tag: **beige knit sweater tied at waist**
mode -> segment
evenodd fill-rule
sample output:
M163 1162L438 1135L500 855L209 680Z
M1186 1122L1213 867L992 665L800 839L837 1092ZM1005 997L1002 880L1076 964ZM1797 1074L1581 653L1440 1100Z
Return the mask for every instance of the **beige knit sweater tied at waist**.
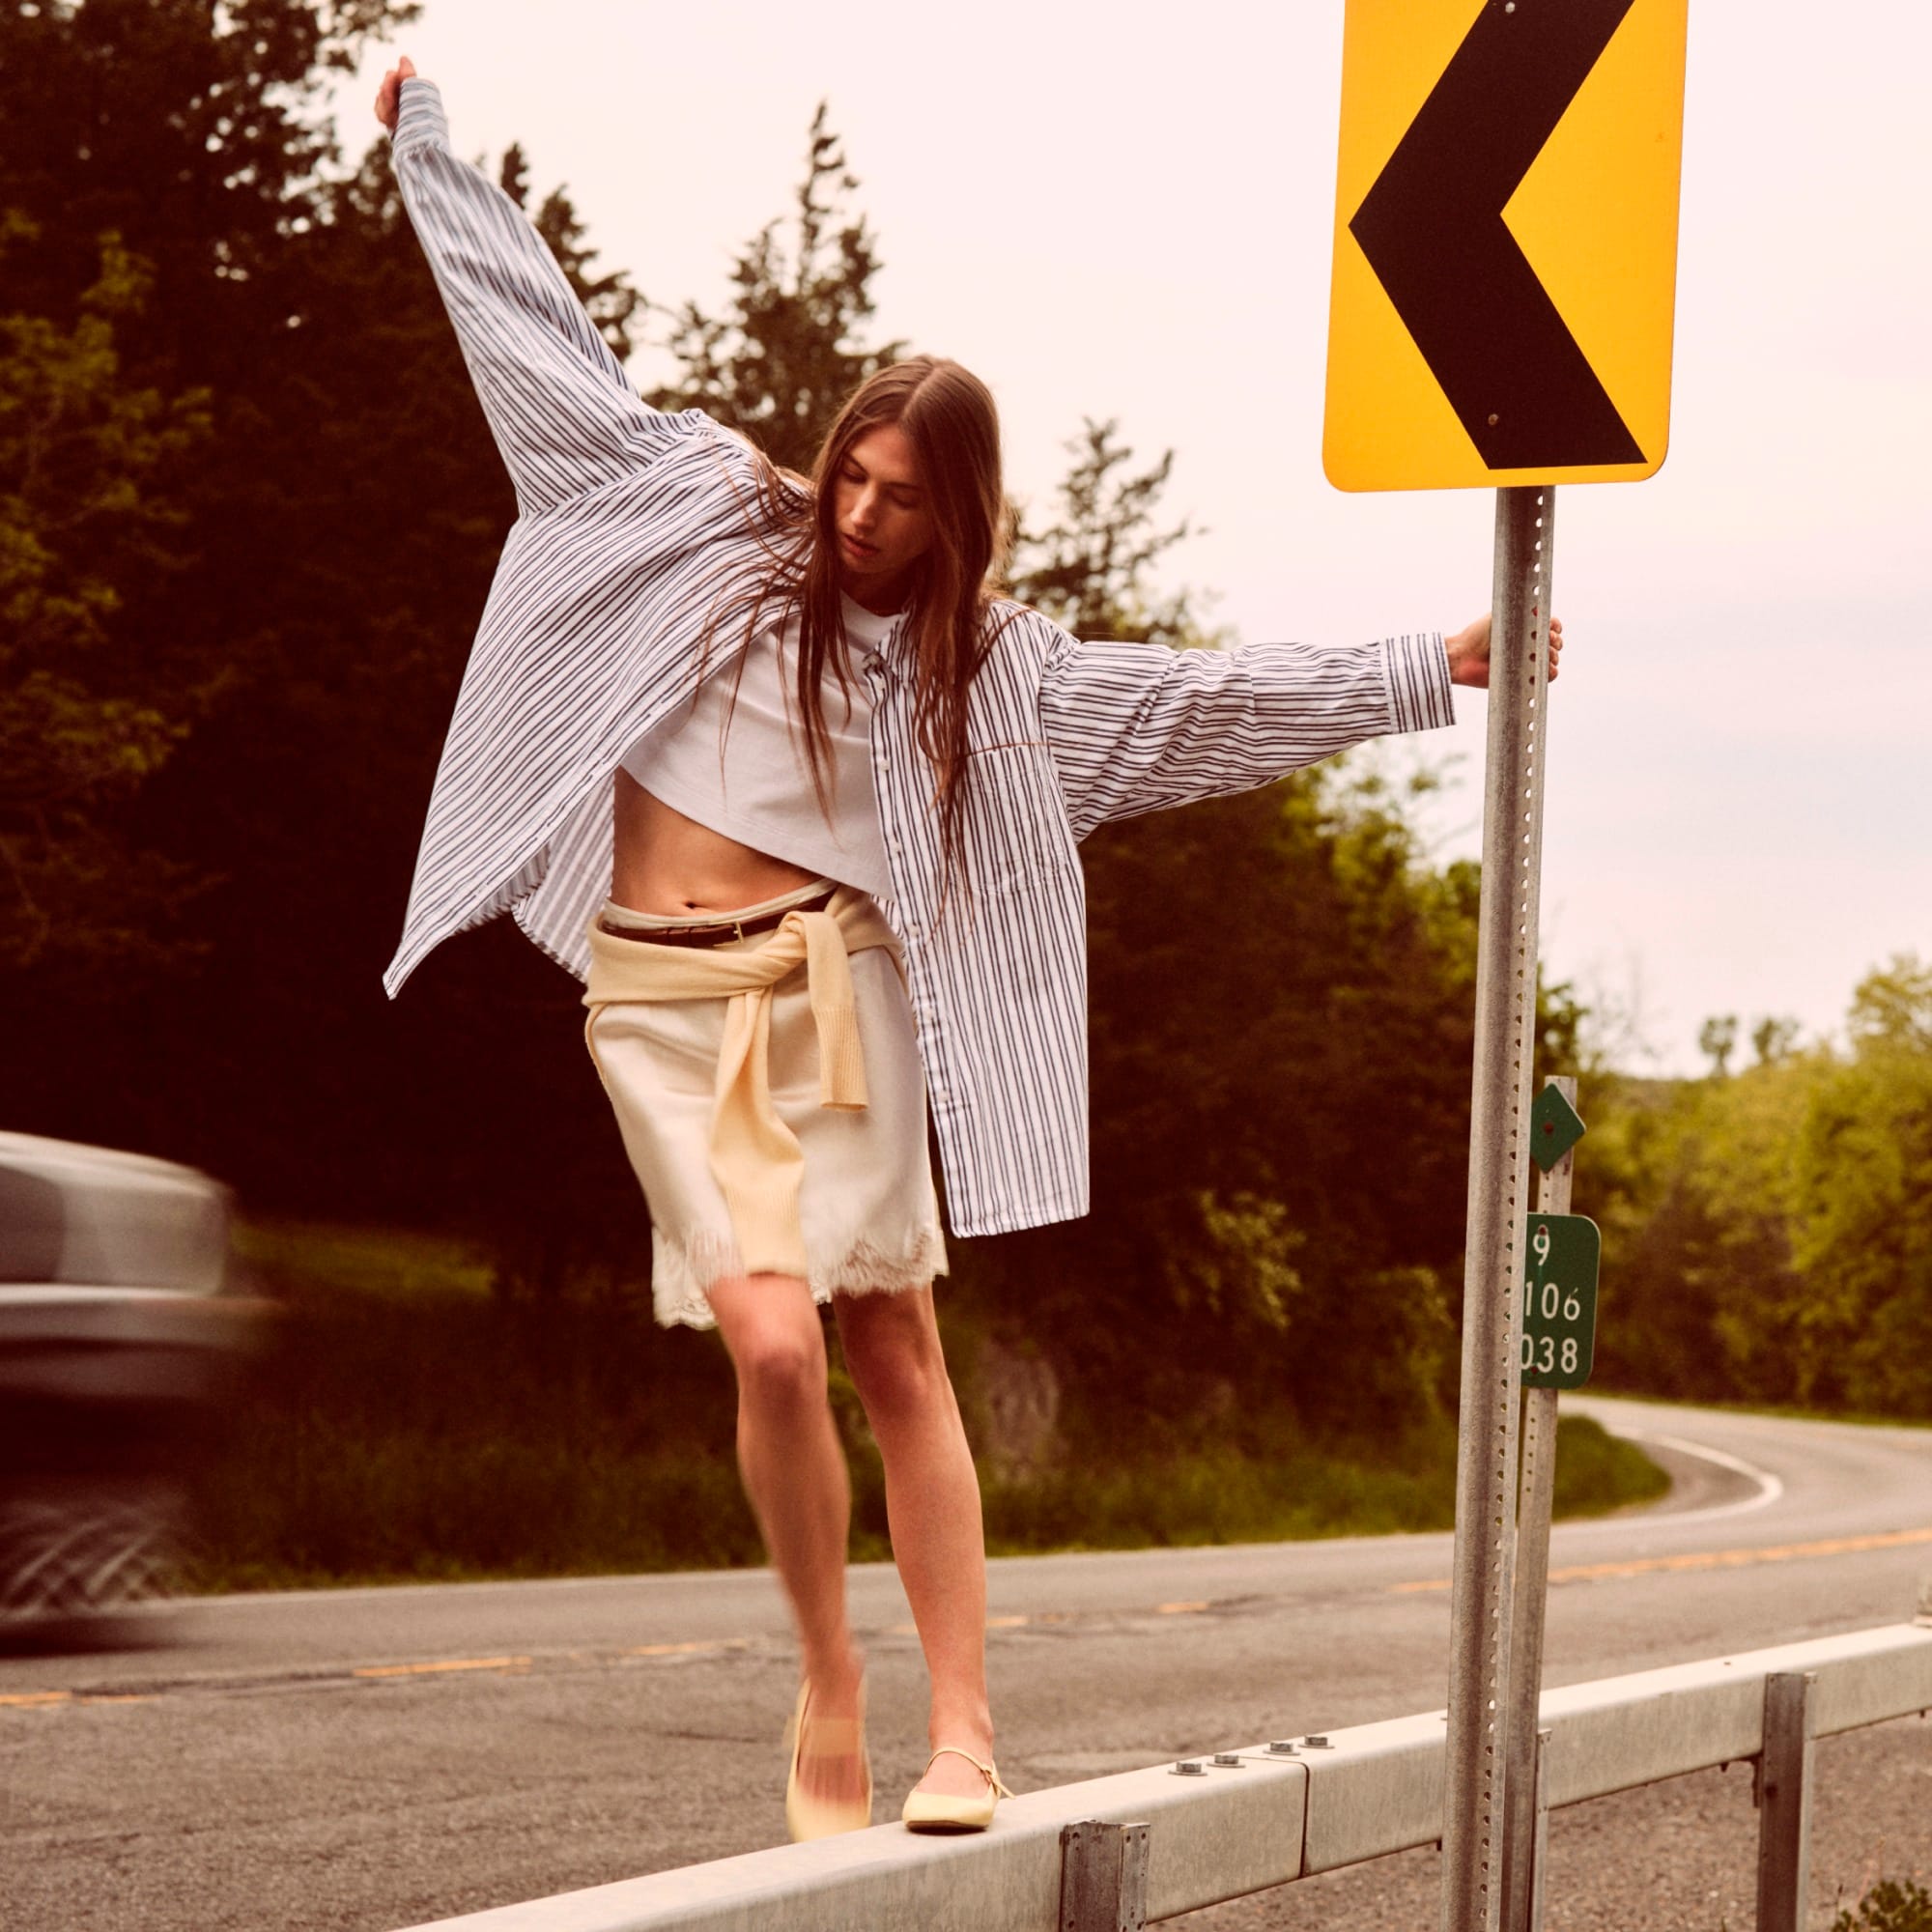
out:
M728 1208L746 1273L810 1274L797 1206L804 1163L799 1142L771 1105L769 1045L773 989L804 966L817 1037L821 1107L863 1111L868 1097L848 955L879 946L901 964L897 940L868 896L842 885L821 912L792 911L755 950L702 949L644 944L590 927L591 963L584 999L593 1022L602 1007L626 1002L656 1003L725 999L728 1005L717 1073L708 1161Z

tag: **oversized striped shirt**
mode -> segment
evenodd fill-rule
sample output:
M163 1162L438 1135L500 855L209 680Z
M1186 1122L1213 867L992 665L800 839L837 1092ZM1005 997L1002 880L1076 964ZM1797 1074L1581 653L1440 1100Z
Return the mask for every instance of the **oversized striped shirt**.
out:
M405 83L392 154L400 184L514 488L518 506L461 687L431 799L401 942L384 980L392 996L435 945L507 910L540 948L582 979L588 971L587 926L611 881L612 776L627 751L745 642L721 633L706 666L700 644L715 620L770 574L751 449L696 410L668 414L644 404L517 204L451 153L438 91L414 79ZM1078 640L1037 611L1001 602L988 618L996 637L969 696L962 890L946 891L929 763L917 749L910 642L895 624L868 659L872 761L893 889L879 906L901 941L945 1178L949 1219L958 1235L1003 1232L1080 1216L1089 1203L1085 902L1078 841L1103 822L1256 786L1369 737L1450 724L1452 688L1440 635L1417 633L1342 648L1258 644L1225 652Z

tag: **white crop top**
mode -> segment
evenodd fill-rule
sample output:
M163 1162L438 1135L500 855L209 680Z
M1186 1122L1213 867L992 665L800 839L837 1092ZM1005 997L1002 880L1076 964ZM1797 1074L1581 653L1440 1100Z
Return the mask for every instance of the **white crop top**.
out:
M826 775L829 814L820 808L811 778L797 703L798 619L761 629L739 659L729 659L705 677L693 700L640 738L623 758L622 767L642 788L688 817L761 852L882 897L892 891L878 811L869 740L871 695L862 671L894 620L840 598L853 680L847 696L828 669L823 706L832 748Z

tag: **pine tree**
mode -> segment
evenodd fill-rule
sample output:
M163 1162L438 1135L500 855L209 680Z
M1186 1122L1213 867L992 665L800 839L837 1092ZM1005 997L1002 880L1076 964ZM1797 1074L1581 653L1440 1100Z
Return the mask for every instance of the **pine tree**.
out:
M1011 581L1014 596L1045 612L1078 637L1158 641L1180 647L1219 642L1223 635L1205 626L1194 608L1195 593L1185 588L1159 590L1151 580L1155 564L1195 532L1186 521L1157 528L1156 511L1171 477L1175 452L1168 450L1150 468L1134 472L1132 449L1120 440L1118 422L1087 420L1081 437L1067 445L1073 460L1060 489L1059 515L1053 523L1034 529L1023 515L1017 518Z
M733 269L733 295L726 308L713 315L692 300L676 309L668 346L683 364L680 381L650 395L653 405L669 410L697 407L754 440L779 466L807 473L840 405L858 384L904 353L903 341L867 347L862 337L876 309L869 285L881 263L865 217L850 211L849 198L859 187L821 102L810 128L808 164L789 229L772 221L742 250Z
M633 351L632 323L642 299L623 270L598 277L588 271L599 251L584 245L587 231L568 195L567 186L561 185L547 195L532 217L533 225L552 250L577 297L619 360L627 361ZM528 209L529 163L521 144L513 142L503 156L498 173L499 186L522 208Z

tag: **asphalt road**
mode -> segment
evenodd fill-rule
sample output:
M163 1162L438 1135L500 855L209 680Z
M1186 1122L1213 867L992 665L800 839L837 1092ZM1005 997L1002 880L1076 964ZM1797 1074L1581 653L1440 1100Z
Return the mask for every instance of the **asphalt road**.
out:
M8 1874L0 1916L14 1932L371 1932L760 1847L782 1837L780 1737L795 1670L776 1584L762 1572L208 1599L123 1635L112 1652L0 1656L0 1741ZM1004 1560L992 1565L990 1656L1004 1776L1018 1789L1037 1788L1224 1746L1440 1707L1445 1698L1450 1539L1445 1535ZM1852 1427L1565 1397L1618 1431L1642 1436L1677 1480L1663 1507L1554 1531L1547 1681L1562 1683L1907 1619L1932 1565L1932 1431ZM1734 1773L1719 1797L1716 1773L1559 1815L1552 1859L1600 1903L1555 1924L1740 1926L1733 1891L1748 1883L1748 1780ZM1843 1813L1850 1850L1819 1859L1820 1897L1861 1889L1846 1858L1890 1874L1932 1865L1932 1727L1913 1723L1830 1746L1840 1797L1821 1802L1821 1831ZM871 1655L872 1745L883 1808L911 1783L923 1760L923 1674L902 1596L888 1566L854 1573L854 1614ZM1197 1916L1200 1928L1421 1925L1433 1920L1433 1854L1416 1854ZM1661 1864L1650 1900L1675 1899L1668 1916L1630 1904L1631 1833Z

